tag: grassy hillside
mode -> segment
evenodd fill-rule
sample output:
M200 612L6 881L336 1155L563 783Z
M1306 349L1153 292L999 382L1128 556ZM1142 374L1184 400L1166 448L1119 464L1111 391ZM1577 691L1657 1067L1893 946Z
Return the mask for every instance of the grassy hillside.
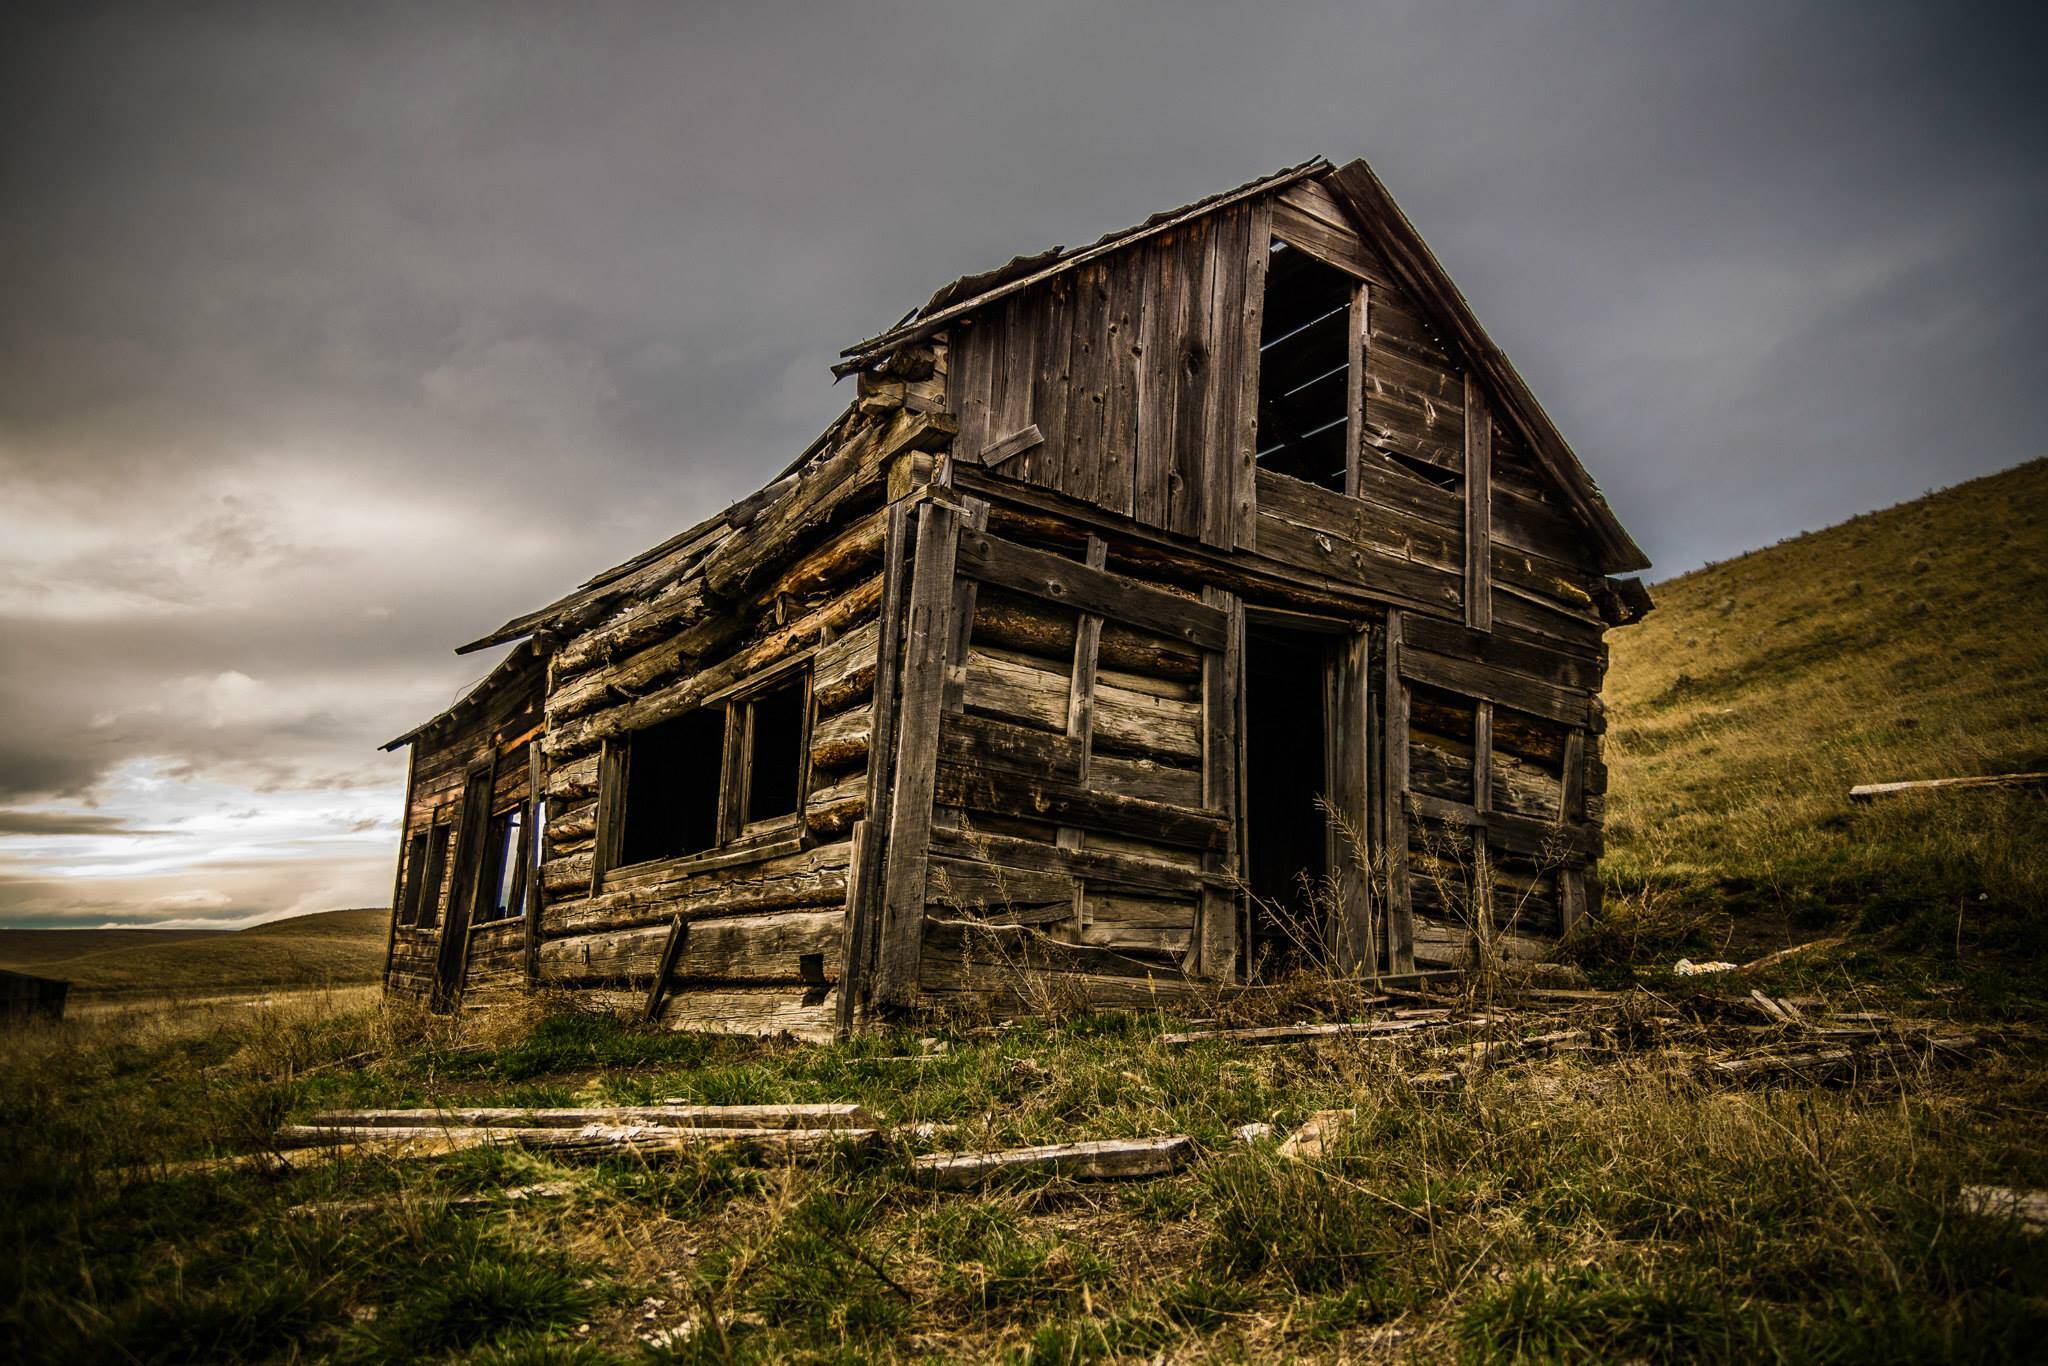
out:
M2039 460L1679 577L1654 588L1656 612L1611 637L1609 872L1621 924L1644 912L1714 917L1737 944L1840 928L1915 927L1902 934L1997 948L2039 934L2038 913L2048 899L2048 803L2029 795L1928 796L1852 806L1846 792L1857 783L2048 769L2048 462Z
M74 931L0 931L0 966L71 981L75 992L114 993L186 993L261 987L332 985L374 981L382 963L388 914L380 909L351 909L292 917L233 932L175 932L140 930Z

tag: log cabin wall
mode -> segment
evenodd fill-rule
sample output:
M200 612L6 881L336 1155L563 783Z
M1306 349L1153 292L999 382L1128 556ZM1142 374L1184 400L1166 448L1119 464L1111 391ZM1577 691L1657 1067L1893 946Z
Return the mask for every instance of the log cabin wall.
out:
M421 1001L461 999L474 1002L524 985L527 946L526 881L520 871L530 860L531 762L541 722L541 670L526 651L493 674L465 703L413 737L385 983L391 994ZM515 836L509 846L489 847L486 841L510 828ZM509 857L510 871L496 863Z
M1451 966L1488 952L1538 952L1594 904L1605 780L1600 751L1604 627L1648 606L1601 573L1635 552L1584 480L1548 425L1532 434L1520 382L1399 236L1361 227L1377 210L1353 167L1234 193L1040 278L1046 257L1011 264L988 304L933 299L945 320L860 353L855 403L787 473L758 494L476 644L532 637L546 734L526 778L548 805L526 924L477 932L473 981L503 981L521 956L526 979L682 1025L821 1037L920 1002L958 1001L998 1013L1173 1001L1252 974L1256 919L1245 902L1247 623L1323 632L1327 800L1366 846L1356 862L1331 839L1326 961L1341 971ZM447 717L416 744L400 899L415 846L433 859L435 820L462 846L462 796L484 742ZM1339 332L1308 426L1298 390L1262 391L1260 357L1303 350L1301 316ZM755 811L761 737L782 734L794 776L786 807ZM394 929L393 989L429 992L436 952L418 930ZM1334 289L1335 305L1295 298L1264 327L1268 276ZM1259 429L1268 410L1295 432L1280 458Z
M1182 592L1216 591L1338 615L1370 633L1372 726L1406 738L1400 758L1385 744L1366 783L1376 796L1380 922L1373 939L1382 967L1447 966L1465 959L1482 922L1492 948L1526 953L1555 938L1599 893L1592 876L1604 790L1598 695L1605 666L1603 601L1611 597L1591 534L1451 334L1326 185L1311 178L1160 235L1002 300L954 325L949 396L959 415L961 480L990 494L1042 492L1055 522L1089 504L1113 546L1127 529L1159 532L1117 550L1142 571L1168 570ZM1263 269L1276 242L1354 280L1351 405L1340 489L1305 481L1259 463L1258 363ZM979 642L992 623L977 615L963 716L946 720L948 738L976 725L1049 725L1061 690L1075 686L1072 661L1054 669L1072 629L1046 636L1051 655ZM1005 887L1029 891L1022 912L1076 943L1105 938L1082 899L1063 923L1046 901L1073 860L1039 861L1035 879L1006 876ZM978 824L973 809L940 801L933 818L933 921L943 921L939 876L966 883L961 828ZM1034 773L1073 781L1075 755L1031 749ZM935 961L942 980L970 936L953 925ZM1103 973L1159 964L1119 951L1118 963L1093 959ZM1212 552L1206 569L1191 568L1189 541ZM956 899L985 906L984 886Z
M876 681L889 553L901 556L900 514L886 504L889 492L916 489L953 429L932 401L922 413L904 405L920 381L881 382L777 495L745 519L716 526L555 646L547 686L546 789L550 800L535 973L539 986L577 990L684 1026L828 1036L837 1026L854 834L871 801L871 757L877 730ZM677 774L676 801L716 803L713 833L651 858L636 824L651 819L654 752L646 736L709 714L726 739L702 770ZM788 748L797 766L790 811L757 812L750 796L781 776L764 771L772 745L760 698L801 698Z

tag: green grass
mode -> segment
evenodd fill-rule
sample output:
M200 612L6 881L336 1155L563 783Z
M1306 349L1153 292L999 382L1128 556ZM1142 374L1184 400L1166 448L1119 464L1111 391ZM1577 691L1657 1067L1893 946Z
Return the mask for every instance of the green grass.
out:
M2048 468L2037 464L1664 584L1658 614L1615 639L1608 913L1575 946L1601 976L1649 985L1628 1015L1728 1016L1750 987L1944 1020L1992 1040L1967 1066L1925 1066L1839 1088L1801 1082L1718 1091L1651 1057L1548 1060L1430 1095L1404 1078L1445 1063L1400 1040L1274 1048L1160 1046L1164 1017L1127 1015L880 1035L828 1047L657 1032L537 999L527 1012L447 1021L348 991L259 1009L168 1010L11 1035L0 1073L0 1360L590 1363L926 1360L2001 1361L2029 1358L2048 1329L2048 1240L1958 1212L1961 1185L2048 1186L2048 1050L2042 1043L2043 802L2017 796L1849 807L1851 782L2043 766L2038 547ZM813 1167L758 1169L714 1153L653 1167L623 1157L584 1167L499 1149L410 1164L357 1155L272 1177L179 1164L259 1148L277 1124L347 1105L645 1103L670 1096L706 1102L859 1100L893 1127L931 1121L949 1132ZM1177 1176L1122 1186L1026 1177L977 1193L934 1193L907 1179L916 1150L1168 1132L1193 1135L1199 1158ZM1677 952L1747 953L1826 932L1847 942L1756 977L1673 979ZM1331 1153L1303 1164L1232 1137L1252 1120L1290 1130L1324 1108L1357 1114ZM568 1183L559 1199L456 1204L538 1182ZM366 1200L368 1213L307 1213L308 1204ZM196 965L233 937L188 941Z
M1927 795L1856 806L1846 795L1858 783L2048 769L2048 559L2048 461L2037 461L1657 584L1655 612L1611 637L1607 880L1621 896L1610 926L1627 933L1637 917L1693 927L1692 947L1745 953L1840 930L1892 931L1901 950L2040 958L2048 899L2048 803L2038 794Z
M321 987L375 982L382 967L389 913L381 909L356 909L301 915L229 932L126 930L62 931L0 930L0 967L71 981L74 992L108 996L186 994L277 987Z

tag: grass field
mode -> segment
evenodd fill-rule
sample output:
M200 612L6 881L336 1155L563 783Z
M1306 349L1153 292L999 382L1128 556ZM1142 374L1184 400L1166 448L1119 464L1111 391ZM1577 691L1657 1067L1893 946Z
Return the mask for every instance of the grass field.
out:
M978 1030L966 1022L826 1047L657 1033L541 999L519 1012L449 1022L343 993L266 1009L180 1012L16 1036L0 1076L0 1358L28 1361L446 1361L450 1362L1303 1360L2006 1361L2034 1357L2048 1325L2048 1240L1957 1212L1961 1185L2048 1186L2048 1049L2043 1049L2038 798L1850 809L1850 781L2023 766L2040 758L2039 693L2037 570L2043 466L2036 465L1680 579L1660 590L1660 614L1616 640L1610 914L1573 949L1642 1016L1739 1017L1748 989L1945 1020L1992 1041L1967 1064L1866 1074L1859 1084L1710 1088L1643 1055L1480 1070L1453 1096L1415 1086L1416 1044L1164 1047L1158 1016L1085 1017ZM417 1163L353 1156L273 1177L171 1165L261 1148L278 1123L342 1105L644 1103L665 1097L711 1102L857 1100L891 1123L955 1125L861 1161L753 1169L714 1155L652 1168L624 1158L578 1167L500 1149ZM905 1179L911 1149L1161 1133L1192 1134L1201 1155L1180 1175L1121 1186L1032 1177L982 1194L932 1194ZM1849 942L1743 979L1671 977L1674 954L1829 934ZM1342 1107L1359 1117L1332 1152L1300 1164L1232 1134L1249 1121L1291 1129L1316 1110ZM565 1183L550 1200L494 1198L542 1181ZM368 1199L369 1210L320 1213L307 1204ZM1985 527L2003 554L1960 546Z
M236 931L72 930L0 930L0 967L72 981L74 995L177 995L278 987L318 987L375 982L382 963L388 913L380 909L352 909L291 917Z

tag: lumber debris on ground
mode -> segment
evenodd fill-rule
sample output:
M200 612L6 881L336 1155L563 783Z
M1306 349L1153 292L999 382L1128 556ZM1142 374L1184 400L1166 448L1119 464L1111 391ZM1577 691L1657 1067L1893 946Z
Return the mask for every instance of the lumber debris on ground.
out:
M2048 1232L2048 1190L2022 1189L1984 1185L1967 1185L1959 1189L1959 1206L1966 1215L1989 1220L2010 1220L2027 1233Z
M717 1146L766 1160L806 1157L839 1148L867 1146L876 1140L879 1131L871 1128L785 1129L588 1123L579 1127L338 1125L332 1124L290 1125L281 1127L274 1140L281 1149L338 1145L388 1145L407 1156L428 1155L474 1147L515 1146L564 1158L593 1158L625 1153L649 1159Z
M1292 1135L1279 1146L1277 1153L1283 1159L1295 1161L1321 1158L1329 1155L1339 1137L1356 1120L1356 1109L1334 1109L1316 1112Z
M2048 788L2048 772L2023 772L2017 773L1957 778L1910 780L1858 785L1851 788L1848 795L1851 801L1866 802L1879 798L1921 792L1946 792L2007 789Z
M1201 1042L1224 1041L1250 1045L1297 1043L1331 1038L1384 1036L1407 1033L1454 1021L1450 1009L1400 1012L1405 1017L1362 1022L1318 1023L1204 1030L1162 1034L1158 1042L1169 1047L1181 1047ZM1470 1024L1485 1023L1481 1017L1454 1022Z
M1771 952L1740 966L1740 970L1747 972L1767 968L1794 957L1811 952L1839 947L1847 942L1846 937L1836 936L1810 941Z
M564 1197L574 1192L574 1184L564 1181L554 1181L507 1188L501 1191L476 1193L449 1198L442 1202L448 1208L458 1210L484 1210L505 1204ZM295 1217L345 1220L371 1215L389 1208L392 1202L388 1199L363 1199L359 1200L309 1202L289 1207L285 1213Z
M370 1109L322 1112L307 1120L310 1126L343 1128L496 1127L541 1128L581 1127L589 1124L691 1129L873 1129L879 1126L873 1116L860 1105L851 1103L767 1105L708 1105L680 1102L663 1102L648 1106L553 1108L490 1107L418 1109Z
M1049 1172L1075 1179L1124 1179L1162 1175L1174 1171L1192 1155L1195 1143L1186 1134L1159 1137L1092 1141L998 1150L936 1153L913 1158L912 1171L917 1179L942 1188L963 1188L978 1185L998 1176L1022 1172Z

